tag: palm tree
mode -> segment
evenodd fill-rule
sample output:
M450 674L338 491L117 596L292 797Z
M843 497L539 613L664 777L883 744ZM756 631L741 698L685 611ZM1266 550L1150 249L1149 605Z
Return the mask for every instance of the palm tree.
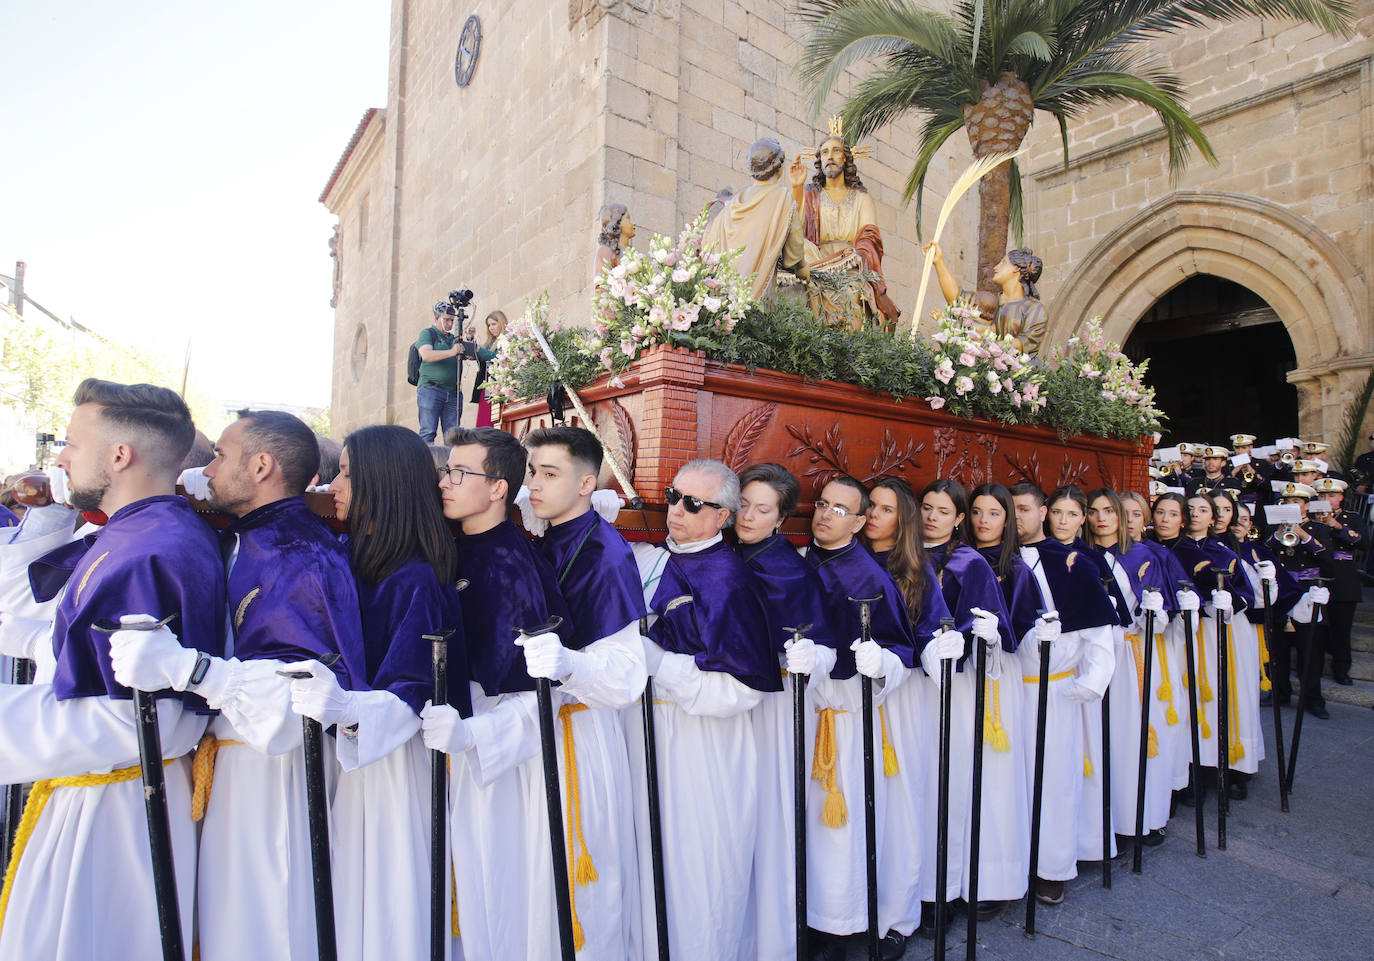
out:
M1056 119L1068 164L1068 123L1099 104L1136 102L1155 110L1167 135L1171 174L1178 175L1194 146L1210 164L1217 161L1205 135L1184 106L1182 82L1142 46L1146 41L1214 22L1269 15L1309 23L1344 37L1352 33L1352 0L956 0L947 14L908 0L799 0L799 14L811 27L797 67L818 114L845 70L865 59L876 63L842 106L843 126L851 143L913 111L924 114L916 160L906 182L904 200L917 199L917 230L926 175L935 153L956 131L965 128L975 158L1015 152L1025 138L1037 109ZM1009 226L1021 232L1021 175L1014 161L999 166L980 182L978 290L996 292L991 273L1005 253Z

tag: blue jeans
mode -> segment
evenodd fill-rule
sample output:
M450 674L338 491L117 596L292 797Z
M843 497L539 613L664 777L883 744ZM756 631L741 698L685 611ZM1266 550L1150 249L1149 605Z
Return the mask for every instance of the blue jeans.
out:
M441 438L458 425L461 407L460 397L457 392L447 392L441 388L429 385L422 385L417 388L419 435L427 443L435 443L436 433Z

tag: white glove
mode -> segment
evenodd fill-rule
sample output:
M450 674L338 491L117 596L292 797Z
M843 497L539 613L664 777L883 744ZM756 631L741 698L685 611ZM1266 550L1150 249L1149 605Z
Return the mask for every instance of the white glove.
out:
M929 643L933 648L936 658L943 660L957 659L963 655L965 650L965 639L962 633L954 630L941 630L934 635Z
M591 505L593 510L609 523L614 523L625 502L615 491L608 489L598 489L591 494Z
M1315 605L1325 605L1329 603L1330 593L1328 588L1321 586L1314 586L1309 589L1310 600Z
M1178 592L1177 597L1180 610L1185 611L1194 612L1199 611L1201 606L1199 596L1189 588Z
M54 503L70 506L68 477L65 470L56 466L52 466L46 469L45 473L49 481L50 491Z
M1062 635L1062 626L1056 616L1051 617L1047 614L1040 616L1035 625L1035 639L1037 643L1049 642L1053 643L1059 640Z
M1211 597L1211 601L1214 614L1221 613L1225 619L1229 619L1233 611L1233 601L1230 593L1224 590L1213 590Z
M51 639L52 622L5 613L0 615L0 654L16 658L33 659L44 638Z
M788 640L784 645L787 671L791 674L811 676L828 676L835 665L837 655L835 650L824 645L818 645L812 639L804 637L798 640Z
M342 689L334 673L326 666L315 660L307 660L284 665L283 669L289 671L310 671L311 677L291 680L292 709L295 713L312 718L325 726L336 725L346 727L356 724L359 719L359 710L355 694Z
M647 673L652 676L657 673L665 652L661 646L649 638L642 636Z
M139 691L152 692L169 689L184 691L197 662L197 651L181 646L177 636L165 625L154 630L117 630L110 635L110 653L116 679L125 686ZM148 615L124 615L120 623L125 626L142 623L153 623L156 619Z
M527 674L534 678L544 678L552 680L560 680L570 675L573 670L576 653L564 647L559 636L551 631L528 637L517 635L514 642L518 646L523 648Z
M1074 679L1069 679L1062 689L1063 696L1067 699L1079 703L1089 703L1100 700L1101 695Z
M1161 592L1147 589L1143 592L1142 607L1143 611L1151 611L1157 614L1163 613L1164 609L1164 599Z
M199 467L192 467L182 472L178 478L177 483L184 488L187 494L193 498L203 501L208 501L210 497L210 482L203 469Z
M970 631L974 637L981 639L987 646L994 646L1000 642L1000 634L998 628L998 616L979 608L971 608L970 611L974 616Z
M1271 561L1265 560L1261 560L1254 565L1261 580L1276 582L1277 578L1277 573L1275 564Z
M461 754L474 746L475 740L468 721L462 718L456 709L448 705L436 705L427 700L420 713L422 740L428 749L440 751L446 754Z
M860 674L873 679L885 678L889 671L888 657L896 658L885 650L875 641L863 641L857 638L851 645L850 649L854 652L854 657L856 668Z
M549 527L549 521L536 517L530 502L530 493L527 486L522 485L517 494L515 504L520 512L524 529L534 536L542 537Z

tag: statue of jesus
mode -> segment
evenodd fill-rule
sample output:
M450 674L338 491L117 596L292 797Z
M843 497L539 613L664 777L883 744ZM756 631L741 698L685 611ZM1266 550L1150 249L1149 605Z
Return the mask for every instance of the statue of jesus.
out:
M876 220L876 204L859 176L851 147L845 141L838 117L831 120L830 134L816 149L814 178L807 184L801 157L794 161L790 170L794 201L802 214L804 234L807 242L807 260L812 276L808 291L812 309L830 325L846 325L856 330L873 321L893 330L901 313L888 295L882 272L883 242Z

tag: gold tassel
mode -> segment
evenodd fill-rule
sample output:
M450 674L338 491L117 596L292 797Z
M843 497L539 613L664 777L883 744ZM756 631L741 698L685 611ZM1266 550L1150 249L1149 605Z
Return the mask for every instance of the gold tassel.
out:
M1174 704L1172 686L1169 675L1167 655L1167 642L1163 633L1156 633L1155 641L1159 658L1162 681L1160 687L1155 691L1158 699L1167 703L1166 716L1166 723L1171 726L1178 725L1179 717Z
M822 822L826 827L839 828L847 824L848 814L845 799L837 781L837 747L835 731L835 715L842 712L832 708L818 709L819 716L813 753L812 779L820 781L827 794L822 811Z
M1158 741L1157 732L1151 723L1148 728L1147 743L1147 758L1153 758L1157 756L1158 752Z
M588 709L585 704L563 704L557 714L562 725L566 792L569 874L574 883L569 888L570 910L575 951L585 947L585 933L577 913L575 892L577 886L585 886L599 879L586 844L583 829L580 787L572 722L572 715Z
M1202 703L1214 701L1214 694L1208 678L1205 644L1205 633L1203 623L1199 622L1197 633L1197 649L1199 664L1199 686L1200 698Z
M1238 695L1235 668L1235 658L1232 625L1228 622L1226 640L1228 655L1228 708L1230 721L1228 725L1228 755L1230 764L1234 764L1246 755L1239 738L1238 726Z
M1084 777L1090 777L1093 773L1093 767L1090 759L1085 753L1084 757L1083 768L1083 773Z
M1144 681L1143 645L1140 636L1136 634L1127 634L1126 639L1130 644L1136 664L1138 688L1143 702L1145 698ZM1147 757L1155 757L1157 753L1157 735L1153 725L1149 723L1147 741Z
M457 903L456 896L456 879L452 863L450 863L451 885L451 937L456 939L461 937Z
M887 720L884 706L880 706L878 711L880 720L884 775L888 777L894 776L899 770L897 754L889 740Z
M990 742L996 752L1006 753L1010 750L1009 739L1002 722L1000 711L1000 684L998 679L986 679L987 692L985 696L985 705L985 742Z
M1272 690L1272 684L1267 672L1271 662L1267 644L1267 639L1264 624L1256 624L1260 659L1260 691L1265 692Z

